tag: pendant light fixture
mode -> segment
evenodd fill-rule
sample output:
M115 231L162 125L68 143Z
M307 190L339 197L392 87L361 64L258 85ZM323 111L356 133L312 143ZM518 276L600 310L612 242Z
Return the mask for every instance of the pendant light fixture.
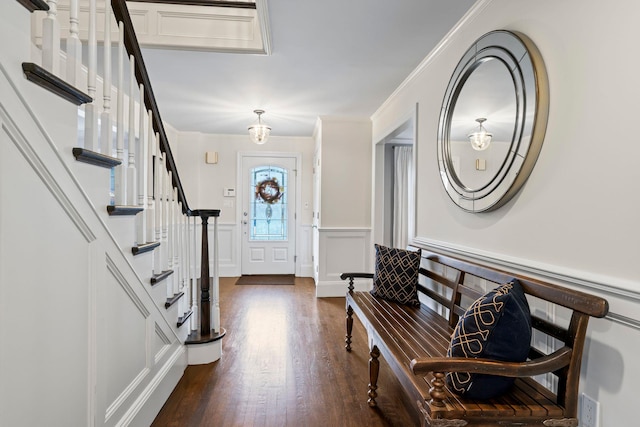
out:
M254 110L254 113L257 114L258 118L257 122L248 127L250 137L252 141L256 144L260 145L265 144L270 134L271 128L261 121L261 116L265 111L257 109L258 110Z
M477 118L476 120L479 124L478 129L468 135L469 140L473 149L478 151L482 151L488 148L490 144L493 135L486 130L483 126L483 122L485 122L487 118Z

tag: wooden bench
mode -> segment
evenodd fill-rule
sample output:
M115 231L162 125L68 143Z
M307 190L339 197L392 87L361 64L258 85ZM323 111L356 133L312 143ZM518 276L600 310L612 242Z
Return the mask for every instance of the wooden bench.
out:
M589 317L605 317L609 306L605 299L519 275L493 269L423 249L418 289L421 303L419 308L394 303L373 296L368 292L354 292L354 278L374 278L372 273L343 273L341 279L349 279L349 288L346 298L346 350L350 352L354 312L366 328L371 346L369 363L370 381L368 393L370 406L376 406L380 354L384 358L421 415L422 425L435 427L472 425L477 426L518 425L577 426L578 388L583 350ZM529 359L523 363L512 363L489 360L446 357L447 348L458 319L473 301L497 285L509 282L514 278L519 279L531 305L533 336ZM514 385L507 393L495 398L476 401L449 392L444 379L446 372L467 372L516 377ZM550 319L546 313L554 313L559 320Z

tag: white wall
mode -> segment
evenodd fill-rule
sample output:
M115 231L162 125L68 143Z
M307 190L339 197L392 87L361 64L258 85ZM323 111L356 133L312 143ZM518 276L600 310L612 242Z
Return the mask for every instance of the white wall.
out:
M345 272L370 272L371 246L371 185L372 170L371 123L369 119L330 117L320 117L316 128L316 142L319 162L315 165L319 170L319 199L318 203L319 217L316 238L318 242L316 253L318 260L316 267L316 295L320 297L341 296L345 294L347 285L338 277ZM364 284L358 284L360 290Z
M240 248L241 238L240 228L241 202L237 197L223 197L223 188L233 188L239 191L238 172L238 154L245 152L260 152L265 154L281 152L301 154L301 197L300 204L301 210L298 214L297 245L296 251L298 256L296 274L307 277L312 275L311 247L311 231L313 198L312 189L312 169L314 142L312 137L285 137L271 136L266 144L259 146L250 141L248 135L217 135L192 132L176 132L177 138L172 139L172 148L188 202L192 209L220 209L220 276L239 276L241 272ZM218 153L218 164L205 164L205 152L214 151Z
M419 103L417 154L417 240L473 258L478 256L495 264L519 268L561 283L605 296L611 304L611 314L605 319L591 321L581 388L602 403L602 426L626 425L634 417L633 400L640 371L636 362L640 344L640 276L637 264L640 254L638 219L640 196L634 185L640 180L640 169L636 164L640 154L637 132L637 101L640 97L640 86L636 83L640 57L634 53L632 41L640 39L640 28L637 24L640 3L619 0L603 3L595 1L569 0L561 1L490 0L478 2L467 17L373 115L373 141L379 140L399 123L404 113L415 103ZM453 204L445 192L439 176L436 154L437 128L442 99L450 76L462 55L477 38L494 29L516 30L528 35L538 47L546 64L550 86L550 112L545 141L536 166L521 191L508 204L494 212L479 214L466 213Z
M321 199L321 213L319 222L321 227L371 227L371 122L367 119L360 120L355 119L328 117L320 117L322 130L320 167L322 171L320 195Z

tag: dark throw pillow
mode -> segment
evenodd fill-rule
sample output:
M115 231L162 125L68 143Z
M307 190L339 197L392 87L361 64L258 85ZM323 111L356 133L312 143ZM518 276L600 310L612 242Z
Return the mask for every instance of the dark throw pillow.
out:
M376 244L375 246L376 256L372 295L403 304L415 306L420 306L417 293L417 287L421 256L420 250L416 251L411 251L400 249L390 248Z
M502 361L517 362L524 362L528 356L532 337L530 309L520 282L515 279L509 283L502 285L487 293L472 304L460 319L455 329L446 356L453 357L485 358ZM473 399L487 399L500 395L509 389L515 378L480 374L471 374L463 372L446 373L447 384L452 391Z

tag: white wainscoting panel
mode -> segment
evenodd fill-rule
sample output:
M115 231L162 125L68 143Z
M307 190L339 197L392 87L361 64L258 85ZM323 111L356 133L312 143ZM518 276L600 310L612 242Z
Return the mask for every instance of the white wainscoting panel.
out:
M219 224L218 228L219 242L219 259L220 277L235 277L240 275L240 268L241 268L238 256L238 249L240 245L238 232L238 228L236 224ZM209 227L210 236L213 236L213 226Z
M313 277L313 229L311 224L303 224L298 227L297 237L298 236L297 254L296 269L296 276L301 277Z
M327 297L344 296L348 286L347 282L340 279L340 275L345 272L372 272L371 253L371 228L319 228L319 266L318 283L316 283L316 297ZM356 282L356 288L360 290L368 289L370 281L362 280Z
M106 392L107 408L104 421L108 421L149 373L147 365L147 318L151 314L111 259L107 255L107 262L105 268L109 273L102 284L102 289L98 288L98 318L104 319L102 339L98 340L98 354L104 355L104 371L107 384Z

